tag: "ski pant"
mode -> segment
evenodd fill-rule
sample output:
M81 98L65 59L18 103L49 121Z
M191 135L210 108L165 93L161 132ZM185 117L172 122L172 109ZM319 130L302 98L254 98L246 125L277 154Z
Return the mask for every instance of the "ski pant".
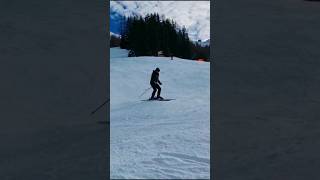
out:
M152 99L154 97L156 92L157 92L157 97L159 97L161 92L161 88L158 84L154 83L150 83L153 89L152 96L151 95Z

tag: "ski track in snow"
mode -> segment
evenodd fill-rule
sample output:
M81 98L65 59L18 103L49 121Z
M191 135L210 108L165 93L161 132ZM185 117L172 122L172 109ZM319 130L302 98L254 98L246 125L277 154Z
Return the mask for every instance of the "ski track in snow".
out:
M210 175L210 81L210 64L206 62L200 62L177 59L175 57L173 61L165 57L127 57L127 51L117 48L111 48L110 52L111 100L110 126L111 132L110 136L111 156L111 179L131 179L138 178L159 179L163 178L168 179L198 179L202 178L209 179ZM174 98L177 100L171 101L139 101L142 99L146 99L151 95L152 89L151 89L139 99L139 95L146 89L150 87L149 82L152 70L158 67L161 69L159 80L163 82L161 95L165 98Z

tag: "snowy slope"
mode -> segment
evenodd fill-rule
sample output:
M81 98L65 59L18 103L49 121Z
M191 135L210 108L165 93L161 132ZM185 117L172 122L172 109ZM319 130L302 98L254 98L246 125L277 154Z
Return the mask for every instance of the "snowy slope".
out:
M210 160L210 139L209 135L210 119L209 115L210 103L210 84L209 80L210 66L209 62L200 62L177 59L171 60L165 57L127 57L127 51L117 48L110 48L110 80L111 84L110 97L111 109L110 120L111 138L110 136L111 156L111 178L157 178L169 178L173 179L180 178L209 178ZM151 93L151 88L146 94L139 98L141 94L146 88L150 87L149 80L152 70L157 67L161 68L160 77L162 84L162 96L166 98L175 98L176 100L167 102L153 101L139 101L142 99L147 99Z
M122 37L121 36L121 35L111 32L110 31L110 36L114 36L118 38Z
M201 41L201 46L206 47L204 46L209 46L210 44L210 39L207 40L202 42Z
M203 47L210 46L210 39L206 39L208 40L202 41L198 42L200 41L194 41L194 44L197 44Z

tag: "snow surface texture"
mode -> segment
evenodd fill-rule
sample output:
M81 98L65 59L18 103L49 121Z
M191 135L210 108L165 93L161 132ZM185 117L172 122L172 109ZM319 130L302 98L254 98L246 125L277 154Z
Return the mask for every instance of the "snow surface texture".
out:
M110 115L110 140L111 178L115 179L122 178L134 179L137 178L159 179L163 178L168 179L188 179L192 178L196 179L203 178L209 179L210 175L210 80L210 64L207 62L200 62L184 60L174 57L174 61L166 57L127 57L127 51L117 48L110 48L110 84L111 82L110 99L111 106ZM149 82L152 70L158 67L161 69L159 80L163 83L161 96L165 98L174 98L177 100L169 101L140 101L150 97L152 91L151 89L139 99L139 97L145 90L150 87Z

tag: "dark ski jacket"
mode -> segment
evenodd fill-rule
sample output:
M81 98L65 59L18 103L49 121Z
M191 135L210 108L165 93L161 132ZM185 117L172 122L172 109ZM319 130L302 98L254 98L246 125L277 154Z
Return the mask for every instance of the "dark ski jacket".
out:
M154 70L153 70L150 81L150 84L157 84L157 83L161 84L160 80L159 79L159 73Z

